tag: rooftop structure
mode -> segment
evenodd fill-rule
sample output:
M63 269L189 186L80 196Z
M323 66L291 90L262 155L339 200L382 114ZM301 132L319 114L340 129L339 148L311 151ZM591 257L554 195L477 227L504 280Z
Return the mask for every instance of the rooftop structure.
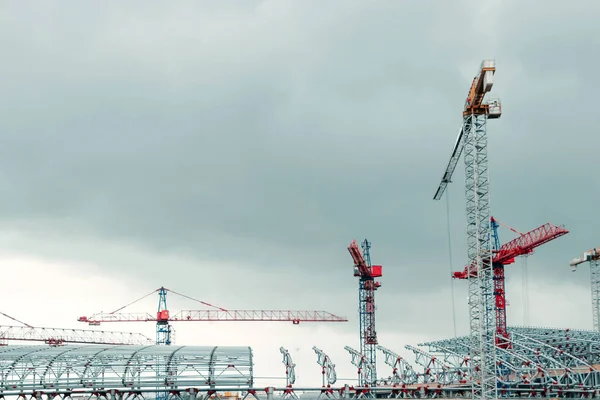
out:
M56 347L35 345L33 346L8 346L0 348L0 395L40 392L51 392L68 393L89 390L107 390L154 392L158 386L164 390L183 388L222 388L253 387L252 352L249 347L163 346L158 345L140 346L67 345ZM164 374L157 375L157 371L164 371Z
M379 379L376 386L363 387L337 383L335 365L323 351L313 346L323 377L322 387L291 387L295 380L295 365L286 349L281 348L287 378L285 387L256 387L253 367L253 354L251 347L160 346L65 345L56 347L40 345L30 346L7 346L0 348L0 397L20 396L40 398L43 393L45 399L90 396L118 399L148 398L165 392L169 399L201 393L207 398L230 392L241 398L270 399L276 397L329 398L459 398L470 397L473 375L470 370L469 336L404 346L414 353L416 362L411 363L389 349L379 346L391 371L389 378ZM600 333L593 331L543 328L509 327L511 346L507 348L498 348L496 370L499 380L498 389L499 397L589 397L600 392ZM355 362L359 355L355 354L349 362Z

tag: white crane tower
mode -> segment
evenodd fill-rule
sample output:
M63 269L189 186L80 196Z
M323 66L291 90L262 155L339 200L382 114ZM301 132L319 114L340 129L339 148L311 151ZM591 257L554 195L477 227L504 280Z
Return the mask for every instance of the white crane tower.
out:
M596 248L583 253L580 257L574 259L569 263L573 272L576 271L578 265L589 261L590 269L591 291L593 322L594 331L600 331L600 251Z
M486 127L488 119L500 118L501 108L499 100L484 100L485 95L492 89L495 69L495 60L484 60L481 64L479 74L474 78L464 105L463 120L450 160L433 200L440 200L451 178L461 154L464 149L468 260L468 265L474 265L477 269L477 277L469 277L470 348L473 399L497 399L495 331L495 316L493 282L489 195L487 141Z

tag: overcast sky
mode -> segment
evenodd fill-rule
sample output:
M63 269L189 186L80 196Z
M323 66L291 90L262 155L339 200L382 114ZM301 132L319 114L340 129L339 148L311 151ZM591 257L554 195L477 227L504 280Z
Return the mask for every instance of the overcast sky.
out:
M503 101L503 118L488 123L492 215L523 233L547 222L565 225L571 233L542 247L528 260L530 325L592 328L588 268L571 274L568 261L600 243L597 231L599 120L595 71L600 63L600 4L593 1L508 0L502 1L320 1L90 2L66 1L2 2L0 17L0 134L0 249L3 272L3 311L35 325L86 327L74 322L79 315L113 310L161 286L231 309L322 309L350 318L348 324L325 326L178 324L177 344L248 344L255 347L259 376L284 376L278 349L282 343L295 353L304 384L319 384L320 374L310 347L315 344L330 354L344 377L356 377L342 345L358 346L357 285L347 247L352 239L372 241L372 261L383 265L382 288L377 292L380 343L402 353L404 345L453 335L446 202L432 200L460 126L463 102L482 59L496 58L497 72L493 92ZM465 262L464 164L461 159L449 191L453 269L462 269ZM509 324L523 324L521 263L508 267ZM458 333L467 333L466 282L454 282ZM122 325L103 328L138 331L153 337L153 325ZM131 311L155 311L154 299ZM171 310L197 307L172 299ZM511 231L502 229L501 242L515 238Z

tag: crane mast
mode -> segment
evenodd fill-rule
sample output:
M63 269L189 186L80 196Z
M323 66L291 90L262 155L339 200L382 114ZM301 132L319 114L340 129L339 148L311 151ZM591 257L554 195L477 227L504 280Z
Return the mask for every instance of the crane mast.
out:
M354 276L359 277L359 317L360 353L364 357L367 364L374 367L366 370L364 374L359 374L359 386L363 387L376 385L377 378L376 367L376 347L378 343L375 322L375 292L382 284L373 279L382 276L382 265L372 265L370 257L370 243L366 238L362 243L363 253L360 252L356 240L353 240L348 248L354 262Z
M496 331L495 344L502 348L509 348L510 346L509 335L507 329L506 309L505 288L505 278L504 263L492 260L494 283L495 308L496 312ZM492 248L493 253L499 252L501 247L498 232L499 223L492 217L490 219L490 225L492 232L493 243Z
M569 263L573 272L576 271L578 265L589 261L590 270L591 292L593 327L595 331L600 331L600 251L598 248L594 248L583 253L580 257L574 259Z
M474 264L478 274L474 277L469 276L469 301L471 367L473 376L472 385L472 398L492 399L497 397L495 363L496 365L494 291L490 234L490 206L487 145L487 120L501 117L501 108L499 100L484 101L485 95L492 89L494 76L496 69L494 60L484 60L481 64L479 73L473 80L463 110L463 121L447 167L440 184L434 196L434 200L441 199L461 155L464 151L466 212L467 222L467 242L469 265Z
M169 311L168 311L166 298L167 296L167 291L163 286L159 290L159 299L156 322L156 344L161 345L171 345L172 341L172 327L169 323Z

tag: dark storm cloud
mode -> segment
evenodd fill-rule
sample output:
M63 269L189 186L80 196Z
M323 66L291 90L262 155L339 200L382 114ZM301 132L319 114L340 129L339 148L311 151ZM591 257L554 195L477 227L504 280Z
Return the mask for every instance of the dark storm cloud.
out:
M490 3L482 9L477 2L381 2L376 7L355 1L321 3L257 1L238 7L183 3L163 7L133 2L110 7L78 3L42 6L34 12L20 2L11 3L0 24L2 90L0 128L3 134L0 181L5 190L0 201L0 217L5 228L71 235L133 244L158 253L182 254L194 258L260 266L269 286L285 278L293 285L307 285L315 297L333 289L331 282L353 283L346 246L352 238L372 240L374 261L384 264L389 292L435 291L448 280L445 204L431 201L460 123L460 108L481 59L496 56L498 67L496 91L504 101L505 116L490 127L490 151L494 207L505 221L525 231L551 219L578 228L577 238L540 255L556 270L574 254L596 245L589 217L593 214L596 173L592 163L598 143L595 98L587 80L597 62L598 4L576 0L567 11L559 12L553 2L521 6L522 2ZM451 191L454 257L457 268L464 264L462 161ZM139 275L140 265L119 272ZM160 267L144 266L144 274L154 274ZM195 271L199 275L213 272L201 265Z

